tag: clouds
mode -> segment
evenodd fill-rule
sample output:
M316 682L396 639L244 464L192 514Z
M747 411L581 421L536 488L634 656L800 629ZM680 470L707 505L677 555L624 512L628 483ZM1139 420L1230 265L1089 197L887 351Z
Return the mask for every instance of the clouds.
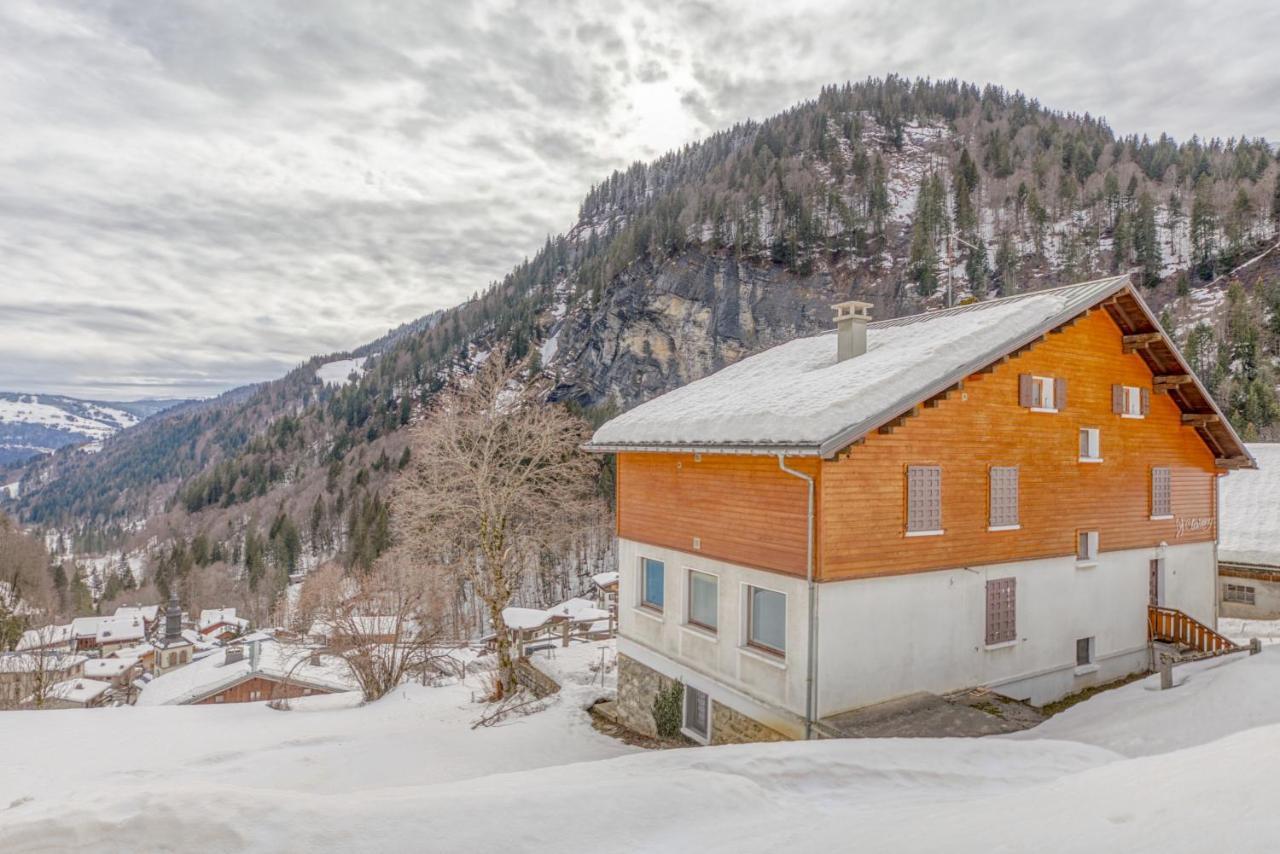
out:
M1051 106L1106 115L1119 131L1280 135L1270 103L1280 72L1268 57L1280 20L1268 6L996 3L976 12L947 3L667 4L380 2L258 2L15 0L0 10L0 387L107 397L212 393L236 384L273 377L314 354L352 347L420 314L464 300L570 224L585 190L609 172L748 117L762 117L815 94L821 84L894 72L998 82L1027 91Z

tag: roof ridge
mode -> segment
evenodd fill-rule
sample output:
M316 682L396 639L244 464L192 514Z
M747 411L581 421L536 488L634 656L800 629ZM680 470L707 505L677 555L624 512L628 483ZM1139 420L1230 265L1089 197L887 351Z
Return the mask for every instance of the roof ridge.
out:
M1024 292L996 298L960 304L944 308L876 320L869 324L870 328L894 325L902 325L922 319L929 319L1009 302L1013 302L1063 291L1098 286L1104 283L1113 283L1121 279L1129 280L1129 274L1125 273L1044 289Z

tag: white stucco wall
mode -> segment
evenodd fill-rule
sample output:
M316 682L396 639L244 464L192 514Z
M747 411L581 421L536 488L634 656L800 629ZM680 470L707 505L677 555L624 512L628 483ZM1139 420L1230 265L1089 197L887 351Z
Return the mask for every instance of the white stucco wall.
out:
M732 694L803 717L805 710L805 656L807 621L807 596L805 579L743 567L675 550L651 546L620 538L618 542L619 562L619 651L626 653L628 642L663 657L680 669L662 665L662 660L633 651L632 656L650 666L710 692L713 697L747 714L752 714ZM786 594L786 654L783 659L745 647L745 589L749 584ZM718 631L714 635L687 624L687 573L691 569L718 576ZM639 606L640 563L642 556L665 563L664 609L661 615ZM710 677L730 692L722 695L700 677Z
M1212 625L1216 574L1212 543L1100 553L1095 566L1079 569L1074 556L825 584L819 587L819 717L922 691L941 693L983 685L1040 705L1092 684L1116 678L1148 665L1146 607L1151 559L1163 556L1165 563L1165 603ZM989 649L985 644L985 581L1005 577L1017 578L1017 641ZM1076 674L1076 639L1094 636L1096 671Z

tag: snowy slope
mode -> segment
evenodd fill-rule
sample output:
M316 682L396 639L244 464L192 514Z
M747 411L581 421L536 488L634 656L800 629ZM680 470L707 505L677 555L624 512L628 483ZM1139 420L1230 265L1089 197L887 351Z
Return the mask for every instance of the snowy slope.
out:
M350 381L351 375L355 375L357 382L364 372L364 366L366 359L361 358L334 361L326 363L317 368L315 372L317 379L325 385L343 385Z
M53 395L23 394L0 392L0 464L22 460L41 454L51 453L61 447L97 443L143 420L144 415L136 414L137 404L113 404L81 400Z
M320 698L310 711L274 712L261 705L6 713L0 721L0 756L7 758L0 791L0 850L176 850L194 840L222 851L684 851L767 852L812 850L926 852L1054 851L1260 852L1274 850L1280 819L1271 802L1275 771L1262 758L1280 750L1280 648L1179 669L1179 687L1160 693L1152 678L1096 697L1018 737L975 739L863 739L640 752L593 731L581 709L591 697L587 667L608 645L565 649L544 666L570 685L542 711L490 728L470 728L481 708L469 702L470 686L408 687L375 704L350 709L341 698Z

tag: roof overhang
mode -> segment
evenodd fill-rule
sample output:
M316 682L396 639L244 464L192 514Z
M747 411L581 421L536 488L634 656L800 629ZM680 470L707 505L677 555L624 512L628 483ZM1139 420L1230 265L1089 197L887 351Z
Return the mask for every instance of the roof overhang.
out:
M693 444L689 443L611 444L584 443L582 450L594 453L696 453L767 456L818 456L829 459L870 434L913 413L917 407L953 389L970 376L988 369L1043 340L1046 336L1092 310L1103 307L1125 336L1153 336L1133 351L1140 353L1156 377L1177 375L1187 379L1167 392L1185 415L1196 420L1183 420L1193 427L1213 453L1219 469L1257 468L1256 462L1199 379L1194 374L1142 298L1133 287L1127 274L1096 281L1098 289L1088 302L1071 305L1017 339L985 353L960 366L923 390L915 390L870 418L846 427L818 444ZM903 317L880 322L888 326L902 321Z

